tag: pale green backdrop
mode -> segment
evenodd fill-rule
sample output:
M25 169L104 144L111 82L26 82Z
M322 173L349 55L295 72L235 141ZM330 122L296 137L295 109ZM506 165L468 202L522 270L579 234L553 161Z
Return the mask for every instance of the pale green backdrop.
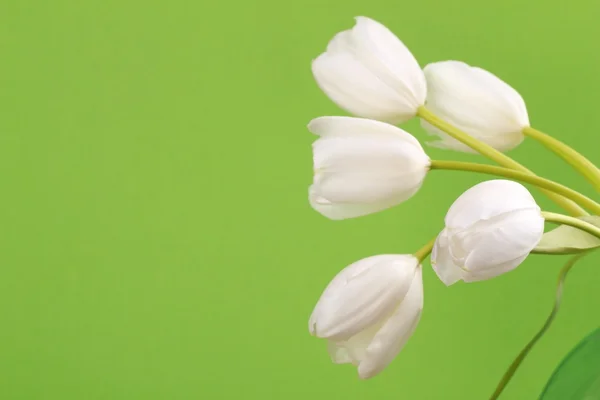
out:
M458 59L487 68L515 86L526 99L533 124L584 151L592 161L600 162L599 1L480 0L319 0L189 1L73 0L1 0L0 11L0 400L374 399L487 399L510 361L543 322L552 305L556 275L565 258L532 257L515 272L479 284L442 286L427 263L425 270L425 308L421 324L403 352L384 373L370 381L359 381L353 367L331 365L322 342L309 336L306 321L325 284L345 265L372 254L415 251L440 230L446 209L462 191L485 177L448 172L433 172L418 195L404 205L374 216L340 222L328 221L310 208L306 199L312 171L311 136L304 127L313 116L342 114L315 86L309 65L335 33L352 26L354 16L366 15L385 23L406 42L422 65L438 60ZM577 341L600 323L599 259L596 255L583 261L569 276L563 307L554 327L531 354L506 392L505 399L535 399L555 366ZM533 142L527 141L512 154L540 173L574 185L594 196L583 180ZM428 151L433 158L480 160L438 150ZM420 138L425 136L416 122L405 126ZM554 208L540 196L543 207Z

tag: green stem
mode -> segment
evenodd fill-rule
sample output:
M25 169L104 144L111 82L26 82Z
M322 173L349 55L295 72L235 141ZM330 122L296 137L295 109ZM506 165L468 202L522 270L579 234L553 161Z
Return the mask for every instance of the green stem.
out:
M426 244L420 249L414 253L414 255L419 261L419 263L422 263L426 257L430 254L432 250L437 237L435 237Z
M600 239L600 228L599 228L592 224L580 219L564 215L546 211L542 211L542 215L546 221L558 224L568 225L581 230L590 234Z
M538 176L515 170L496 166L466 162L437 160L432 160L430 169L446 170L467 171L499 176L531 184L571 200L581 206L590 210L596 215L600 215L600 204L578 192L565 186L555 182Z
M534 139L553 152L567 162L592 184L597 191L600 191L600 169L589 160L569 146L551 136L531 127L527 127L523 129L523 134Z
M521 351L512 363L502 378L495 391L490 398L490 400L496 400L500 395L511 379L522 362L533 347L549 328L555 318L561 303L564 284L567 274L580 258L588 253L582 253L573 257L569 261L561 270L559 274L554 306L549 316L542 327L525 347Z
M421 118L444 132L453 138L468 146L489 159L504 167L513 169L532 174L532 172L511 158L489 145L478 140L473 137L441 119L422 105L418 110L417 115ZM547 196L563 208L570 214L574 216L579 216L588 215L585 210L575 204L571 201L551 192L544 191Z

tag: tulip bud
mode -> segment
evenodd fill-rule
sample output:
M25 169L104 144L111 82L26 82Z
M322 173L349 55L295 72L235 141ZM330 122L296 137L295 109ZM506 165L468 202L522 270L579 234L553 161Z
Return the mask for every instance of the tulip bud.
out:
M524 140L523 129L529 125L528 113L523 99L517 91L493 74L485 70L457 61L444 61L430 64L424 68L428 91L427 96L427 108L439 117L479 140L501 151L507 151L519 145ZM437 135L442 139L428 143L432 146L472 153L472 149L447 135L422 119L422 127L433 135Z
M411 255L377 255L360 260L343 269L329 284L320 298L309 320L309 330L315 337L328 339L328 350L333 362L340 364L351 363L358 367L358 374L361 379L368 379L380 373L399 353L415 329L419 321L423 306L422 270L417 259Z
M527 189L519 183L506 180L490 180L476 185L465 192L452 204L445 218L445 227L437 238L431 256L431 263L438 276L447 286L460 280L471 282L489 279L510 271L520 265L542 238L544 227L544 220L539 207Z
M399 39L381 23L365 17L357 17L355 26L351 29L338 33L329 43L326 51L313 61L312 66L313 75L321 89L340 107L356 116L374 119L392 123L399 123L409 120L416 115L418 107L424 104L426 93L426 84L423 72L413 55Z
M399 128L385 123L367 119L348 117L320 117L309 122L308 129L321 137L313 143L314 177L313 184L309 190L309 200L312 207L320 213L331 219L343 219L357 217L383 210L403 202L415 194L422 184L430 165L430 160L416 138Z

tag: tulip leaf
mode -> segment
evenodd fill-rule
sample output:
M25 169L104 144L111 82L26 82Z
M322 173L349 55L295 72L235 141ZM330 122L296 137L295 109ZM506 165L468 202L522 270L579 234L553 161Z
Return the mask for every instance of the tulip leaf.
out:
M581 341L566 357L559 365L552 375L545 388L539 400L583 400L600 399L600 329L597 329Z
M532 253L543 254L572 254L600 247L600 239L579 229L566 225L562 225L552 230L546 232ZM579 218L600 228L600 216L585 216Z

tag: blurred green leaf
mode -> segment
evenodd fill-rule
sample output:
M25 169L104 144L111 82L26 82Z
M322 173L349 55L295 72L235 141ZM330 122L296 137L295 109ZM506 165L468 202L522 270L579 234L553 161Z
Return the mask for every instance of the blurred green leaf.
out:
M551 377L542 394L539 400L596 400L600 399L600 329L597 329L579 343L567 356L560 364Z
M540 242L533 252L545 254L569 254L576 253L587 250L600 247L600 239L576 228L570 226L563 225L544 234ZM600 216L585 216L580 218L600 228Z

